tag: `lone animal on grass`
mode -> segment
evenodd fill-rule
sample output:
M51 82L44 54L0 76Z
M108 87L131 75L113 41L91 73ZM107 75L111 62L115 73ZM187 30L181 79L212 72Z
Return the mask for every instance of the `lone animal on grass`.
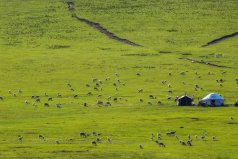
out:
M30 104L28 100L25 100L25 104Z
M152 105L152 102L148 101L147 103L148 105Z
M154 141L161 147L166 147L164 143L159 141L159 140Z
M97 101L97 105L103 105L103 101L99 100Z
M76 98L78 97L78 96L77 94L72 97Z
M19 95L20 94L23 92L21 88L18 90Z
M21 144L23 140L23 136L19 135L18 136L18 140Z
M138 89L138 93L143 93L143 89Z
M108 100L108 102L106 102L105 106L111 106L111 104Z
M142 149L143 149L143 148L142 144L139 144L139 148Z
M216 136L212 136L212 140L215 141L216 140Z
M180 144L186 146L186 145L185 141L181 140L180 139Z
M0 100L3 101L4 99L4 97L0 96Z
M40 98L36 98L36 102L40 102L42 100Z
M98 138L100 137L96 138L96 140L99 144L100 142L101 144L102 138Z
M92 92L88 92L87 95L87 96L91 96L92 94Z
M92 141L91 144L95 146L97 145L97 142L96 141Z
M108 136L107 138L107 142L110 143L111 143L111 140Z
M59 102L57 105L56 103L56 108L61 108L62 106Z
M63 96L59 93L57 93L57 98L61 98Z
M44 140L45 139L43 135L39 134L38 138Z
M48 101L53 101L53 99L54 98L50 97L49 96Z
M177 132L175 131L169 131L171 132L167 132L166 135L173 135Z
M81 137L85 137L86 139L87 135L85 132L80 132L80 135Z
M138 100L141 102L143 102L143 99Z
M88 106L87 103L82 104L85 106L83 107L87 107Z
M188 142L187 140L187 145L190 146L192 146L192 144L190 140Z
M48 103L44 103L45 108L46 107L49 107L49 104Z

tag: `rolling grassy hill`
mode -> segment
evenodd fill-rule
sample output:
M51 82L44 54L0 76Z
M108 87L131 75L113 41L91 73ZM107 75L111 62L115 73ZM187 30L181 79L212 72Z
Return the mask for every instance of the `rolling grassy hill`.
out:
M70 6L64 0L43 0L39 1L31 0L20 1L14 0L2 0L0 6L0 96L4 98L0 103L0 158L180 158L238 158L236 150L238 138L237 121L238 117L237 108L232 106L238 98L238 86L236 81L238 72L238 37L232 37L206 47L201 47L213 40L223 36L238 32L238 2L234 0L222 1L202 0L197 2L190 0L178 1L150 0L152 1L138 0L127 1L123 0L95 0L91 1L79 0L73 0ZM195 104L203 97L212 92L221 93L226 100L227 106L218 108L184 107L177 107L173 99L186 93L194 98ZM155 139L151 141L151 133L162 134L161 141L166 145L165 149L155 144ZM193 138L192 147L180 145L179 140L186 140L189 134ZM115 36L121 39L126 39L142 46L132 46L119 40L115 40ZM105 104L111 95L110 106L97 106L97 101L102 100ZM165 135L169 131L176 131L179 141L175 137ZM90 143L98 137L103 140L95 146ZM85 132L91 135L85 138L80 136L80 132ZM36 102L31 96L40 96L40 102ZM102 134L99 136L92 136L93 130ZM200 138L205 132L207 135L204 141ZM46 140L38 139L39 134L44 136ZM59 109L55 108L58 103L63 106ZM23 137L22 142L18 140L18 135ZM150 95L154 95L157 99L150 99ZM139 149L139 144L143 144L143 149ZM48 101L49 97L53 97L53 101ZM212 141L212 136L216 136L216 140ZM48 102L49 108L43 105ZM234 121L230 121L230 117L234 117ZM222 83L215 81L223 79ZM58 92L63 97L57 97ZM109 144L107 137L112 140ZM81 21L75 17L85 19ZM137 93L140 88L143 92ZM86 108L83 103L88 103ZM166 80L166 84L161 83ZM90 91L92 95L87 95ZM169 95L172 99L168 100ZM159 100L162 104L158 105Z

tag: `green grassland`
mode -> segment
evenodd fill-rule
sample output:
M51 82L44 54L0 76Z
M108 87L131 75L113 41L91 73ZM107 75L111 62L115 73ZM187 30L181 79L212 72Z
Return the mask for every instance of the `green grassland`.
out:
M171 158L175 159L188 158L238 158L237 147L238 137L238 109L232 105L238 98L238 86L236 81L238 72L238 36L207 47L200 47L212 40L238 31L238 1L234 0L219 1L207 0L194 1L190 0L149 0L95 0L91 1L81 0L73 0L75 11L69 11L66 1L62 0L1 0L0 7L0 96L5 97L0 103L0 158L119 158ZM227 106L218 108L184 107L178 107L174 101L175 97L186 93L194 98L195 104L203 97L212 91L222 94L225 99ZM110 39L93 28L73 18L72 13L100 24L116 35L130 40L143 46L139 47L132 46ZM182 146L175 137L165 135L169 131L175 131L179 138L186 141L189 134L193 139L192 146ZM80 132L92 133L94 131L101 133L102 142L95 146L90 143L97 138L91 134L88 138L80 137ZM161 141L167 146L164 148L159 146L149 138L152 134L162 133ZM108 96L117 97L118 101L110 101L112 106L97 106L97 100L101 100L105 103ZM196 63L180 58L188 58L196 60L200 60L227 67L218 67ZM97 92L94 89L93 77L102 81ZM30 97L38 95L42 98L35 106L31 105L36 101ZM207 135L204 141L199 138L205 131ZM58 103L62 103L62 108L58 109L54 106ZM23 142L18 142L18 135L23 136ZM54 100L48 102L45 93ZM38 139L39 134L44 135L45 140ZM69 90L68 83L72 85L75 91ZM216 83L217 79L223 79L224 83ZM148 95L155 95L157 99L150 99ZM56 97L57 93L63 94L61 98ZM106 141L107 137L111 138L111 144ZM143 93L138 93L138 89L143 89ZM92 96L87 96L87 92L92 92ZM139 144L143 144L143 149L139 149ZM195 134L199 136L198 140L194 139ZM200 88L195 91L196 83ZM172 100L167 100L167 96L171 96ZM216 140L212 141L212 136L216 136ZM161 101L161 105L157 105L157 101ZM20 87L23 92L18 94ZM89 106L84 107L85 101ZM183 76L180 72L187 72ZM43 106L47 102L49 107ZM236 119L231 122L230 117ZM168 82L162 85L163 80ZM86 87L87 82L91 87ZM12 94L7 93L10 89ZM143 98L144 102L138 100ZM146 103L151 101L152 105ZM105 79L110 76L110 80ZM74 98L77 93L78 97Z

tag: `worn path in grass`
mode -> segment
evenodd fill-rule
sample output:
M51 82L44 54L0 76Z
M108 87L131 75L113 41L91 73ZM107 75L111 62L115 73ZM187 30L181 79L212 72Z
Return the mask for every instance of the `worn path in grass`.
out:
M142 46L138 44L127 39L123 38L120 37L109 31L99 23L96 23L87 19L80 17L75 14L74 13L73 17L80 21L85 23L91 27L95 28L96 29L100 32L105 35L111 39L130 45L135 46ZM69 11L75 11L74 4L73 2L69 2L68 0L67 4L68 4Z

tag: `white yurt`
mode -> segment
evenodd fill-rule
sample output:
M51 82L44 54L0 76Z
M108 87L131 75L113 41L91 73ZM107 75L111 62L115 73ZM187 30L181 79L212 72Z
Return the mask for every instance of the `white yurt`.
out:
M215 93L211 93L209 94L203 98L203 99L199 101L199 105L202 106L224 106L224 98L220 95Z

